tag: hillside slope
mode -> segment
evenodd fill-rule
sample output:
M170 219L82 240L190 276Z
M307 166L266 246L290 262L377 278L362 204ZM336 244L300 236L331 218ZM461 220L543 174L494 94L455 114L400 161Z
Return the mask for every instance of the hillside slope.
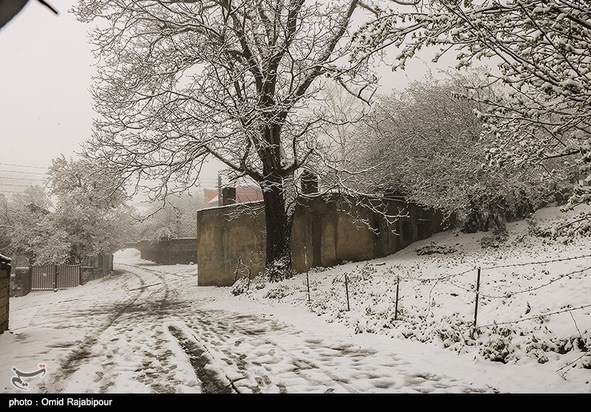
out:
M461 354L473 354L474 358L504 364L533 364L564 376L569 373L591 381L591 239L586 226L580 226L570 237L552 236L553 232L568 220L575 221L582 208L566 214L556 207L541 209L531 219L508 224L508 237L501 242L489 233L466 234L455 231L440 233L388 257L365 262L348 263L329 269L319 268L277 284L265 284L259 280L237 282L233 289L236 299L263 302L267 304L304 306L327 322L344 324L357 334L368 333L438 345ZM479 295L476 303L478 267L480 271Z

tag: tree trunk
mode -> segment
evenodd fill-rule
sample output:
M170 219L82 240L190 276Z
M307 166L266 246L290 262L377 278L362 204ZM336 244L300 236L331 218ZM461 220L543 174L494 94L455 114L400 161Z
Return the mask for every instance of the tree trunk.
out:
M276 178L272 183L263 189L263 193L266 223L266 271L271 281L277 281L292 276L292 267L290 241L291 233L291 221L285 206L285 199L283 191L283 183L281 178Z

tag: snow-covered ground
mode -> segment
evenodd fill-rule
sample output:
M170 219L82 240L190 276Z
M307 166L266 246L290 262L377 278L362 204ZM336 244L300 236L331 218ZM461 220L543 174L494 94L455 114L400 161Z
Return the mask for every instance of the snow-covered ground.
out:
M591 275L591 240L585 236L567 244L529 234L527 222L510 223L510 238L498 248L483 248L480 241L491 234L441 233L389 257L368 262L349 263L333 268L313 271L279 283L250 282L246 291L235 296L238 287L197 287L197 265L159 266L140 260L136 250L125 250L116 255L117 274L76 288L54 292L36 292L11 300L10 331L0 336L0 392L20 392L11 383L15 369L33 373L41 362L48 368L45 376L28 378L30 392L121 393L168 392L315 393L336 392L377 393L591 393ZM535 219L542 227L560 216L555 208L540 210ZM477 267L481 267L477 327L474 331ZM417 251L444 252L420 255ZM346 286L349 293L349 311L347 305Z

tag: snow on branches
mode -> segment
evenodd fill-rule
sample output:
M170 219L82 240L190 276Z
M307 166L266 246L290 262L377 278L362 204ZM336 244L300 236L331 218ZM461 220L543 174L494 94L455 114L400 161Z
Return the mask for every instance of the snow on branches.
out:
M458 70L484 61L493 63L494 69L489 72L487 81L472 90L471 97L486 105L477 115L487 123L484 131L496 137L497 145L488 152L491 164L509 161L519 165L543 165L547 159L563 158L575 162L583 176L570 201L571 206L589 202L591 198L590 140L591 134L591 2L576 0L467 0L463 1L425 0L416 7L399 7L382 10L374 21L365 25L356 36L356 59L364 59L379 49L394 47L399 49L392 69L404 69L406 62L425 48L438 49L434 62L446 53L455 53ZM481 89L495 84L496 95L480 94Z
M267 226L267 267L274 267L272 260L286 261L283 257L288 254L290 186L296 172L304 168L317 148L316 138L326 119L310 109L327 83L336 82L356 95L371 94L376 79L365 63L350 65L352 15L359 7L359 0L324 1L320 0L246 0L239 2L220 0L179 1L171 2L128 0L81 0L75 10L79 19L86 22L97 21L97 27L91 38L100 59L94 90L95 107L99 117L95 123L93 139L87 143L85 153L88 158L107 162L122 175L137 182L137 187L150 180L153 184L144 186L153 199L165 197L170 187L181 192L198 183L199 176L209 159L216 159L234 173L233 178L249 177L259 184L265 199Z

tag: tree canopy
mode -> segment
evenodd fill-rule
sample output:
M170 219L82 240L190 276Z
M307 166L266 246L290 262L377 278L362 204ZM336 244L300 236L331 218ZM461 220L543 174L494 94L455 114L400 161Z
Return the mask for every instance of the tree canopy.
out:
M482 61L496 68L490 71L487 79L472 90L472 98L484 104L478 114L485 122L484 132L496 137L496 147L489 148L489 160L492 165L510 162L522 166L543 165L550 159L562 158L579 166L583 182L575 187L570 202L571 206L591 201L591 150L590 141L591 125L591 2L575 0L496 0L466 1L422 0L414 7L383 8L376 11L376 19L364 27L357 37L356 58L362 58L382 49L395 48L398 52L392 61L393 69L404 69L406 62L427 48L439 49L436 60L446 53L455 53L458 68L469 67ZM508 90L497 95L480 93L483 89L495 83L504 85Z
M315 99L327 82L335 82L361 98L371 96L376 79L365 61L352 64L350 60L354 13L362 7L360 1L280 0L206 0L169 2L129 0L82 0L74 10L83 22L97 21L98 28L91 34L99 62L94 88L95 107L99 115L85 153L87 158L107 163L126 181L133 180L139 188L144 181L157 182L145 188L155 197L163 197L173 189L183 190L195 184L210 157L219 160L238 177L249 176L263 189L267 233L266 265L272 277L281 277L291 271L289 243L294 194L298 172L318 153L317 134L326 120L324 111L313 110Z
M485 123L475 113L482 105L464 96L464 89L479 78L473 75L444 80L433 79L412 83L405 89L378 98L372 109L354 133L363 139L351 140L357 168L368 170L363 179L364 190L401 195L410 200L454 215L456 224L469 231L484 230L503 230L505 221L524 217L542 205L554 200L554 191L563 185L567 176L563 170L548 181L543 169L522 169L510 163L505 164L501 167L490 167L487 163L486 152L495 142L493 137L481 134Z
M0 195L0 241L3 253L7 254L13 257L20 256L25 257L31 263L63 263L68 259L69 249L66 232L55 226L55 221L51 212L52 205L50 199L41 186L30 186L21 193L15 194L9 198Z
M135 210L125 205L127 198L122 189L113 186L113 180L107 172L101 174L96 166L84 160L68 160L62 156L54 160L49 170L47 180L48 191L40 186L32 186L10 197L0 196L0 246L6 255L27 257L30 264L79 264L102 253L113 253L126 242L135 239L134 232L137 223Z
M92 258L101 253L113 253L132 237L137 220L136 211L126 205L127 196L122 188L115 185L115 180L108 170L101 169L100 165L91 163L87 159L68 160L62 156L54 160L48 172L48 181L51 194L55 199L55 209L52 214L55 228L67 234L67 242L69 246L68 263L82 263L85 259Z

